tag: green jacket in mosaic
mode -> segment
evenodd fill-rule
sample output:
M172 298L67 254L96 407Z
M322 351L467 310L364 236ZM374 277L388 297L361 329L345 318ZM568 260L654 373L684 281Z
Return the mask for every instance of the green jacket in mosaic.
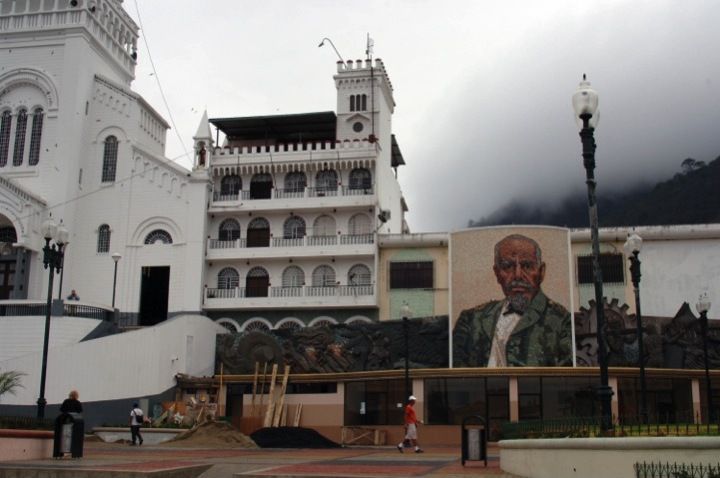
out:
M508 366L571 366L572 362L571 316L565 308L549 299L540 291L533 299L512 333L506 348ZM504 301L493 301L463 311L458 318L453 333L453 367L486 367L488 362L497 319L503 307Z

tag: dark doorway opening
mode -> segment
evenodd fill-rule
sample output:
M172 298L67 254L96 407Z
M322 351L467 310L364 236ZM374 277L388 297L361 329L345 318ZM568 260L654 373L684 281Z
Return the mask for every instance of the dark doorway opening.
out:
M158 267L142 267L139 321L138 325L145 326L152 326L167 319L170 270L170 266L162 266Z

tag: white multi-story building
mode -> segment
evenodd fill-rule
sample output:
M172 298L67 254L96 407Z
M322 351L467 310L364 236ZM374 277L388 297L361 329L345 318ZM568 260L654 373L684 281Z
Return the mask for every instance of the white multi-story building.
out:
M214 144L207 118L203 118L195 137L196 153L195 171L207 170L212 178L213 192L207 213L207 244L203 307L206 313L233 330L242 330L297 327L324 321L334 323L377 320L378 293L376 289L377 251L377 233L403 232L406 228L403 216L406 208L396 177L397 167L405 163L390 128L394 105L391 82L381 60L339 62L335 79L337 91L337 111L289 115L209 119L225 139L221 147Z

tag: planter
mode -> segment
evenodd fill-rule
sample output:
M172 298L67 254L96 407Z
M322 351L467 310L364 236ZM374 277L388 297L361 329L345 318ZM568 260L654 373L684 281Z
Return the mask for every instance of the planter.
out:
M550 478L580 476L584 478L635 478L634 463L651 462L697 464L716 464L720 455L720 437L644 437L622 438L573 438L505 440L499 442L500 452L500 466L503 471L527 478Z
M0 461L30 460L52 458L53 448L53 431L37 430L7 429L0 429Z
M143 427L140 431L145 445L152 445L170 441L178 435L188 430L186 429L164 428L157 428ZM91 432L105 442L113 443L122 440L129 442L131 441L131 435L129 426L127 427L94 427Z

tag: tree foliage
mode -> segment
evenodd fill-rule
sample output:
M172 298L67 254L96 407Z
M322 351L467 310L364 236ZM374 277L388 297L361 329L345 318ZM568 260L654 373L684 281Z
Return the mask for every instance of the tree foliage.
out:
M671 179L658 183L652 187L638 187L620 194L603 194L601 190L598 196L599 226L608 227L647 225L670 225L716 223L720 221L720 157L709 163L688 158L681 162L681 173L675 174ZM476 221L469 220L468 227L515 224L548 225L570 227L588 227L587 199L582 193L575 193L563 199L557 208L537 203L529 204L513 201L489 216Z
M23 388L22 382L21 378L26 375L25 373L16 371L8 371L6 372L0 372L0 396L1 396L7 393L11 394L15 394L15 391L19 388Z

